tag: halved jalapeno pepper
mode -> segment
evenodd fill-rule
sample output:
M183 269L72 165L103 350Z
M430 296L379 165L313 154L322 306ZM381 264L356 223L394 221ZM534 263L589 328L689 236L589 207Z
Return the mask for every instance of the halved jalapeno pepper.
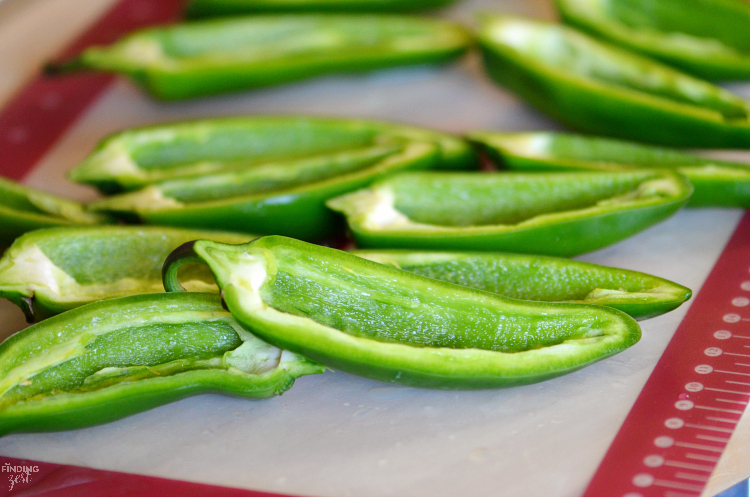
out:
M750 148L750 103L727 90L680 72L668 66L618 47L599 41L569 27L516 18L495 16L486 18L479 32L479 39L488 73L495 81L517 93L534 106L574 129L595 134L612 136L670 146L728 148Z
M237 15L266 12L395 12L425 10L438 8L453 2L453 0L188 0L186 8L186 15L191 18Z
M245 243L254 237L249 235L162 227L131 226L49 228L28 233L16 240L0 259L0 296L11 300L23 310L29 322L37 321L73 308L99 300L135 294L162 292L161 273L163 261L170 252L185 242L200 238L211 239L228 243ZM200 265L181 275L191 291L217 291L212 275Z
M494 132L473 132L468 138L486 152L495 163L513 170L533 171L596 170L654 169L674 169L685 175L695 188L687 206L703 206L750 207L750 164L735 163L701 156L675 149L644 145L638 143L598 137L552 132L500 133Z
M686 203L693 189L685 177L671 171L635 171L568 173L449 173L427 172L402 173L377 182L367 188L327 201L329 207L346 215L349 226L358 244L363 247L498 251L570 256L598 249L626 238L671 216Z
M252 398L264 398L280 394L291 387L298 376L323 372L324 368L296 354L273 347L248 332L222 307L218 295L195 293L170 294L161 293L126 297L96 302L53 317L19 332L0 344L0 433L68 430L104 423L193 395L214 392Z
M703 78L711 80L750 79L750 6L747 2L732 0L556 0L557 7L565 22L609 41L657 59Z
M432 167L439 161L440 153L434 144L427 142L414 142L398 148L379 147L363 151L343 152L322 160L299 161L292 166L276 164L201 177L178 179L150 185L140 190L113 196L90 203L89 209L130 217L135 216L148 223L193 228L230 230L266 234L282 234L308 240L320 239L332 234L336 225L335 218L325 206L326 200L362 187L381 177L393 172L412 169L424 169Z
M246 245L233 246L202 240L176 250L165 263L164 280L167 291L181 289L175 273L184 261L204 260L215 274L225 303L235 318L269 343L301 354L333 368L384 381L424 387L460 389L501 387L532 383L568 373L616 353L635 343L640 337L639 325L624 313L607 307L576 304L520 301L420 276L343 252L277 236L261 238Z
M105 222L109 219L104 215L99 213L87 212L80 203L19 184L10 180L0 177L0 248L11 244L15 238L28 231L51 226L68 226L94 224L100 224Z
M89 184L108 194L137 189L157 182L252 170L265 171L265 182L270 183L287 170L306 165L320 177L326 176L324 168L326 163L350 161L365 164L369 158L395 153L410 142L430 142L439 149L439 159L435 166L441 169L469 169L475 167L476 159L469 145L462 139L430 129L394 123L355 119L344 119L298 116L248 116L173 123L121 131L103 139L85 159L67 174L75 182ZM310 181L310 176L295 178L286 172L287 183ZM335 175L338 171L334 170L327 175Z
M306 239L316 239L329 235L335 227L335 219L323 204L325 200L366 185L383 175L406 169L464 169L476 166L476 158L467 142L436 131L405 125L362 120L303 117L247 117L189 122L125 131L105 139L90 156L69 173L73 180L94 185L106 192L142 189L131 194L106 198L89 205L91 209L112 212L127 218L137 217L150 223L196 228L283 234Z
M193 22L158 28L148 28L126 36L111 46L87 48L75 61L50 70L64 70L86 68L127 74L154 96L163 99L180 99L279 84L332 73L357 73L395 66L442 63L456 58L468 48L472 39L461 26L443 20L405 16L387 15L306 14L302 15L264 15Z
M673 310L691 297L691 290L674 282L644 273L561 258L507 253L469 252L423 252L408 250L384 250L354 250L349 253L380 263L391 265L416 274L521 300L583 303L609 306L625 312L637 320L647 319Z

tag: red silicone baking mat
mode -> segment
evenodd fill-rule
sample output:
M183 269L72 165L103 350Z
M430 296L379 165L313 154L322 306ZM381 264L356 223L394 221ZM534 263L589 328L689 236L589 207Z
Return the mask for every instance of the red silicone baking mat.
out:
M585 497L613 496L624 497L696 497L700 495L748 404L750 397L750 281L750 215L745 214L641 392L586 492Z
M743 310L750 296L750 258L746 259L750 223L745 216L716 264L637 400L591 484L587 496L696 496L701 492L744 408L750 391L750 380L742 380L748 361L741 358L749 336ZM490 482L493 474L501 474L501 468L486 466L495 453L504 455L499 464L523 463L543 482L555 469L548 464L534 465L533 458L549 451L557 461L566 456L559 445L572 447L578 440L551 440L571 427L539 412L564 402L552 396L583 396L587 375L608 375L618 368L627 369L626 359L614 359L572 378L505 392L456 394L454 401L470 407L447 412L444 419L434 413L449 410L452 399L445 393L416 392L353 379L349 397L343 387L341 406L368 429L383 427L407 417L420 418L427 437L444 437L447 444L458 443L471 467L447 466L436 454L417 450L390 459L379 455L374 464L386 469L393 459L425 459L427 467L434 462L431 479L437 482L447 475L469 475L478 467ZM132 104L171 116L178 107L137 102L130 89L111 89L122 81L110 76L85 74L49 77L41 75L25 86L0 113L0 174L19 180L27 176L77 127L85 114L109 108L100 100L113 93ZM10 457L1 458L0 495L104 495L146 495L370 495L368 491L325 490L325 485L291 492L263 493L84 467L92 460L69 455L64 460L82 460L82 465L64 465ZM136 26L172 21L180 10L180 1L121 0L58 57L64 59L91 43L106 43ZM413 84L426 99L439 94L429 73L418 73L376 78L355 82L363 104L352 112L377 116L386 105L408 109L412 101L388 102L374 97L378 85ZM490 433L472 433L476 441L462 443L473 423L489 420L506 406L516 406L517 396L540 409L508 414L509 435L494 442ZM311 94L312 110L336 108L326 85L342 87L338 97L346 100L347 83L336 80L312 84L310 91L282 108L305 107ZM453 112L453 127L465 130L474 125L470 115L490 106L464 99L465 114ZM375 453L389 453L377 444L392 437L408 445L413 427L400 433L383 432L365 439ZM327 432L314 425L301 427L295 435L304 437L309 432L323 437L339 431L351 439L341 420L331 418ZM617 403L624 381L618 380L586 396L587 402L606 393ZM491 87L486 91L502 102L509 117L524 111L518 103ZM209 100L191 107L209 116L215 108L234 108L234 100ZM503 495L526 495L533 482L502 481ZM305 382L313 386L331 389L350 380L327 376ZM316 404L293 391L284 396L302 404L301 415L314 414ZM336 480L336 464L345 469L362 455L343 455L332 465L327 479ZM565 486L567 475L554 475L561 495L581 495L575 485ZM436 490L419 478L409 493L423 496ZM424 399L416 416L413 407L399 409L397 402L410 398ZM691 241L674 241L668 233L658 233L659 244L689 245ZM426 125L441 127L442 122L425 117L427 106L414 115ZM223 473L215 468L213 474L225 474L230 485L241 486L234 469ZM500 444L519 437L516 432L529 435L503 453ZM363 387L376 402L352 401ZM470 81L456 71L451 86L468 85ZM274 111L273 94L264 94L255 100L272 99L261 111ZM402 462L406 470L394 472L384 480L404 478L410 467ZM367 416L389 415L391 420L378 424ZM278 459L297 464L294 453L285 453ZM464 428L464 432L441 432L443 426ZM625 253L634 260L644 256L631 248ZM470 488L470 484L454 477L456 488ZM526 454L529 441L543 447ZM616 248L599 258L620 257ZM447 422L448 413L467 422ZM358 93L351 93L351 103L360 103ZM378 494L391 495L382 482ZM188 480L194 475L168 471ZM275 415L290 409L281 403ZM586 481L594 471L582 468ZM302 477L312 480L317 468ZM503 122L484 120L503 129ZM706 225L706 215L693 214ZM588 407L582 406L581 416L590 414ZM221 475L206 479L225 482ZM181 453L172 452L171 457L179 460ZM716 220L727 217L717 211ZM278 95L288 100L293 93ZM336 446L347 444L343 437Z

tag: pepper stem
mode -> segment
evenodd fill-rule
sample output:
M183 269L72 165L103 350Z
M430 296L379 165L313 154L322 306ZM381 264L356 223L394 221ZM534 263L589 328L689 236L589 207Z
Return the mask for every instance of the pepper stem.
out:
M61 62L51 62L46 64L43 69L44 74L48 76L54 76L62 74L67 74L75 72L79 72L88 68L79 57Z
M167 257L162 268L162 278L164 287L167 292L184 292L188 291L180 284L178 277L178 270L183 264L194 262L203 262L193 249L195 241L190 241L181 245L171 252Z

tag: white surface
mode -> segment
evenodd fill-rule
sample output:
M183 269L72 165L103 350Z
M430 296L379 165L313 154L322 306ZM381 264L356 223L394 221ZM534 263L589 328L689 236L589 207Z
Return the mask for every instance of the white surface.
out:
M211 395L189 399L99 427L63 433L15 435L0 438L0 454L294 494L317 496L580 496L688 306L668 314L643 323L643 340L624 353L568 376L537 385L504 390L473 392L444 392L395 387L339 373L302 378L283 396L265 401L250 401ZM283 113L372 117L413 123L455 132L477 129L555 129L555 124L491 83L482 74L475 55L441 68L419 68L385 71L366 76L325 78L278 88L166 105L151 101L125 81L119 82L41 162L28 179L30 185L82 199L93 198L91 191L64 181L64 175L104 134L129 126L216 115ZM698 290L741 214L739 210L686 210L667 221L615 246L581 257L588 261L649 272ZM70 36L65 29L52 30L33 57L16 51L20 39L0 32L0 64L13 68L15 81L0 83L0 101L29 71L30 60L43 61L46 50ZM85 0L38 0L13 15L40 26L56 25L90 7ZM479 7L541 17L551 16L547 1L459 2L449 13L464 20L471 20L471 11ZM0 304L0 335L6 335L23 327L21 312L5 302ZM101 0L89 8L101 8Z

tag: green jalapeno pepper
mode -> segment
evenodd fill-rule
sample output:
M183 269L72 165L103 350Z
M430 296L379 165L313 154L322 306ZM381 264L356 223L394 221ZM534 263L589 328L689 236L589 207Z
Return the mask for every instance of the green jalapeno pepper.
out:
M467 169L475 167L476 159L470 147L465 141L447 134L423 128L379 121L292 116L255 116L249 117L222 118L169 124L121 131L102 140L86 158L67 174L72 181L89 184L108 194L137 189L152 183L248 170L260 170L269 189L281 181L274 179L283 174L284 170L309 169L320 177L340 173L334 167L329 174L325 170L326 163L342 162L350 152L352 164L372 162L380 154L397 153L405 145L412 142L431 142L439 149L440 155L436 167L442 169ZM288 173L287 183L311 181L310 176L297 178Z
M193 395L214 392L253 398L264 398L279 394L291 387L295 378L303 375L324 372L322 367L302 357L269 345L249 333L222 308L218 295L196 293L178 294L161 293L126 297L96 302L64 313L32 326L12 336L0 345L0 433L66 430L104 423Z
M591 170L619 170L639 168L655 169L660 168L674 169L685 175L694 187L694 191L687 205L695 207L704 206L717 206L750 208L750 164L734 163L700 156L674 149L644 145L637 143L605 138L553 132L502 133L490 132L474 132L467 137L489 156L497 164L513 170L536 171Z
M569 27L500 16L487 18L478 35L488 73L498 83L517 93L534 106L568 126L581 131L671 146L729 148L750 148L750 103L719 87L695 78L650 59L594 39Z
M50 228L27 233L16 240L0 259L0 296L9 299L23 310L30 323L94 301L135 294L162 292L161 270L164 259L175 248L188 241L203 238L230 243L244 243L253 238L249 235L159 227L132 226ZM217 291L212 275L201 265L191 269L183 277L191 291Z
M750 5L745 1L727 0L557 0L556 4L564 22L617 44L660 60L703 78L714 80L750 78Z
M87 212L80 203L28 187L4 178L0 177L0 247L10 245L15 238L28 231L51 226L66 226L92 224L99 224L107 221L107 217L99 213Z
M570 256L598 249L626 238L672 215L687 202L693 189L686 178L673 171L633 171L560 173L452 173L420 172L399 174L374 183L368 188L326 202L331 209L343 213L358 244L363 247L498 251Z
M301 0L189 0L186 7L186 15L191 18L210 17L268 12L377 12L388 11L393 12L425 10L438 8L453 2L453 0Z
M203 240L178 248L164 263L164 283L168 292L181 289L175 273L184 261L202 260L213 270L225 303L234 317L267 342L304 355L330 367L378 380L422 387L458 389L502 387L532 383L568 373L627 348L641 338L638 324L624 313L607 307L576 304L521 301L428 278L374 262L347 253L282 237L264 237L248 244L232 246Z
M460 26L443 20L403 16L387 15L308 14L304 15L266 15L194 22L158 28L149 28L128 35L111 46L88 48L76 59L62 66L50 67L51 72L86 68L127 74L154 96L163 99L180 99L285 83L331 73L359 73L387 67L444 62L454 59L468 48L471 38Z
M603 305L623 311L638 320L654 317L677 308L692 296L691 290L668 280L644 273L560 258L505 253L437 252L418 252L403 250L356 250L349 253L383 264L387 264L423 276L502 295L506 297L522 300L569 302Z
M221 229L266 234L282 234L308 240L321 239L331 234L336 226L335 218L325 206L326 200L367 185L386 174L403 170L431 168L439 159L439 152L433 144L414 142L392 155L385 149L374 151L368 150L362 154L346 152L329 161L302 161L294 167L283 167L273 164L261 169L217 174L200 178L186 178L154 184L137 191L113 196L88 204L89 208L118 215L135 216L147 223L205 229Z

